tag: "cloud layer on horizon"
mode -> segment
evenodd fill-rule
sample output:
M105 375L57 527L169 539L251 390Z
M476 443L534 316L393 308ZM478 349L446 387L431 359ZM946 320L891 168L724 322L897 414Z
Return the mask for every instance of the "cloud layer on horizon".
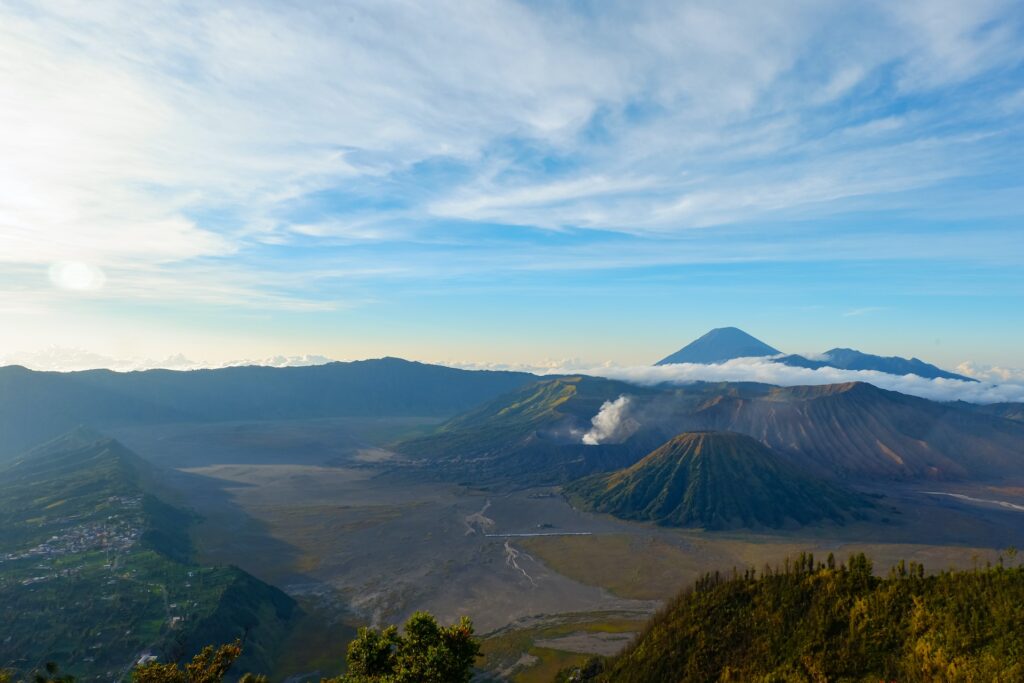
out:
M901 376L875 371L847 370L828 367L812 369L789 366L761 358L738 358L719 364L693 364L689 363L630 367L608 365L581 369L548 369L545 374L583 374L619 380L640 385L683 384L699 381L716 382L757 382L781 386L825 385L852 382L866 382L881 388L936 401L963 401L982 404L1005 402L1024 402L1024 383L969 382L942 378L930 379L912 375Z

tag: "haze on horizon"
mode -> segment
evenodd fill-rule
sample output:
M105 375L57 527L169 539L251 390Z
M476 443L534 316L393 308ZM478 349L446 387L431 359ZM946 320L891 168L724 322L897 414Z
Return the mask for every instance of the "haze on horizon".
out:
M214 7L171 4L14 2L0 7L0 360L78 354L114 362L180 356L212 364L277 356L349 359L391 355L430 361L540 365L649 364L713 327L736 325L785 351L803 353L844 345L883 355L916 356L950 369L966 363L1024 369L1024 155L1024 8L1011 1L924 1L901 3L751 3L726 9L714 3L629 2L589 6L524 2L281 4L242 1Z

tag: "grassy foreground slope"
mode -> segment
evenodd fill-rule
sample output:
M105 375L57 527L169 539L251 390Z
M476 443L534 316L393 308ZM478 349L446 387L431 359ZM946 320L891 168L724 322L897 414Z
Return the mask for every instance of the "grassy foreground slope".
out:
M1024 681L1024 568L998 567L925 576L920 565L896 566L885 580L873 575L870 561L863 555L854 555L846 565L818 564L806 554L780 570L729 576L709 575L674 600L650 622L637 641L618 657L560 674L560 680L614 681L618 683L661 683L667 681L813 681L990 682Z
M83 680L119 680L144 652L166 660L192 654L208 643L245 639L246 651L242 665L253 670L267 670L297 608L288 596L236 568L198 566L191 561L192 551L187 531L192 516L163 502L149 492L154 471L118 442L81 429L31 451L0 469L0 666L24 676L48 661L60 662L65 671Z

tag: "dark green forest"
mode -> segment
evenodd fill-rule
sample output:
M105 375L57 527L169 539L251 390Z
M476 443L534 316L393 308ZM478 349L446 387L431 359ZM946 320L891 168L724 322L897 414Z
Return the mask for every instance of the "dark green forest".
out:
M1017 558L1013 550L996 566L926 575L921 565L899 563L885 579L874 576L871 561L863 555L852 556L847 563L816 562L812 555L803 555L781 567L740 573L707 575L667 605L627 650L610 660L594 659L584 666L562 672L557 680L627 683L663 683L667 681L735 681L768 683L865 681L1006 683L1024 680L1024 568L1008 566Z

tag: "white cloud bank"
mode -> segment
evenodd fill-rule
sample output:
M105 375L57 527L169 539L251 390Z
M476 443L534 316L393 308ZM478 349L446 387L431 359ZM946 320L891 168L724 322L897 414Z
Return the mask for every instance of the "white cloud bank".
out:
M792 367L761 358L741 358L718 364L703 365L686 363L657 366L601 366L584 369L548 369L544 374L580 373L625 381L641 385L651 385L663 383L683 384L698 381L758 382L782 386L820 385L850 382L866 382L881 388L937 401L952 401L959 400L981 404L1004 402L1024 402L1024 383L1006 383L996 384L988 381L970 382L940 378L928 379L913 375L899 376L876 371L846 370L828 367L816 369Z

